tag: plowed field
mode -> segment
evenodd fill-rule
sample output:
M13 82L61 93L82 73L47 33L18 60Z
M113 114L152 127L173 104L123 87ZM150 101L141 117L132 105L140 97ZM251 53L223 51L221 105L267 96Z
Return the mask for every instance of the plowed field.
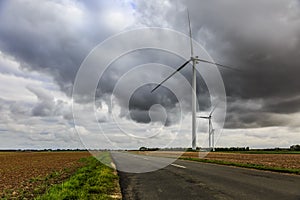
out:
M41 192L36 188L38 187L43 189L45 188L40 186L47 180L47 184L54 184L66 178L82 165L79 161L80 158L87 157L91 155L87 152L18 152L8 153L4 153L0 153L0 198L6 197L19 199L22 198L30 198L36 196L33 194Z
M171 157L176 157L197 158L213 160L226 161L236 163L248 164L252 164L263 165L269 167L274 167L292 169L300 169L300 154L258 154L236 153L232 153L210 152L182 152L162 151L140 151L135 153L154 156Z
M276 167L294 169L300 169L300 154L256 154L234 153L226 153L210 152L204 157L205 159L218 160L233 162L237 163L250 164L260 164L265 166ZM197 158L198 157L202 157L201 153L197 152L185 152L182 157L193 157Z

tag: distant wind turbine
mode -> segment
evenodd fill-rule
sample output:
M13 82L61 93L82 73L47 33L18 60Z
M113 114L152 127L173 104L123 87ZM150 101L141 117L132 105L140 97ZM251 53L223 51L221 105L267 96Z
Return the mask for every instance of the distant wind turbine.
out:
M209 147L211 150L211 147L214 152L215 150L214 134L214 130L211 119L212 119L212 115L216 108L216 106L215 106L208 116L200 116L197 118L208 119L208 126L209 142Z
M192 33L189 13L187 8L187 13L189 29L190 45L190 53L191 55L189 60L188 60L184 63L175 71L165 79L153 89L152 89L151 93L155 91L157 89L165 82L191 62L193 67L192 70L192 149L196 151L196 108L197 110L196 104L197 100L196 93L196 70L195 66L200 62L212 64L217 66L234 70L236 70L236 69L223 65L217 63L202 59L199 59L198 56L194 56L193 48Z

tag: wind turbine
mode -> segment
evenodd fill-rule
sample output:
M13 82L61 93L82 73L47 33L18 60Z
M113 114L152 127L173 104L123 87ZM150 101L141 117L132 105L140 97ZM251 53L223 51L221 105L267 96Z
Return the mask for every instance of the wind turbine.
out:
M187 8L187 13L189 29L190 45L190 55L191 53L190 59L189 59L184 63L175 71L165 79L153 89L152 88L151 93L155 91L158 88L165 82L191 62L192 62L192 149L196 151L196 112L197 106L196 108L197 103L196 90L196 70L195 66L200 62L211 64L221 67L227 68L235 70L235 69L230 67L213 62L207 60L201 59L198 58L198 56L194 56L193 48L192 33L189 13Z
M211 119L212 119L212 115L215 110L216 106L215 106L208 116L200 116L197 118L208 119L208 125L209 141L209 148L212 148L213 152L215 150L214 137L214 130Z

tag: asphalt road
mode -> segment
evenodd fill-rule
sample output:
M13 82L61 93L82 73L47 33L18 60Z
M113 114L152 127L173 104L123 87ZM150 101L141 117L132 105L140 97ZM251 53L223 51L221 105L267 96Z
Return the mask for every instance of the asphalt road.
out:
M290 200L300 200L300 176L283 174L242 168L211 164L188 161L178 160L172 164L162 169L146 173L135 173L121 172L131 167L137 169L149 166L160 166L171 161L166 158L156 158L144 156L138 156L127 153L111 152L112 156L119 172L122 194L124 200L133 199L152 199L186 199L236 199L240 200L245 199L257 200L255 199Z

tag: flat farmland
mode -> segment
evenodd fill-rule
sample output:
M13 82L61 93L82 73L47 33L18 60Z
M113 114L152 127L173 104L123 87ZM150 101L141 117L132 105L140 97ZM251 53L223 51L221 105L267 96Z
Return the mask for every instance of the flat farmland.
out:
M42 186L46 181L48 185L55 184L68 177L80 167L83 165L79 160L82 158L90 156L89 152L4 152L6 153L0 152L0 198L6 197L19 199L24 198L31 198L44 191L43 190L47 188Z
M231 162L235 163L248 164L254 164L261 165L269 167L274 167L292 169L300 169L300 154L258 154L236 153L227 153L213 152L209 152L204 158L204 159L215 160ZM200 158L205 155L198 152L186 152L181 156L183 157Z
M137 152L132 152L135 153L145 155L154 156L186 158L196 158L207 160L213 160L229 162L233 163L246 164L260 165L273 168L296 169L300 170L300 153L289 154L285 153L282 154L278 153L261 153L257 154L249 153L240 153L206 152L187 152L165 151L141 151Z

